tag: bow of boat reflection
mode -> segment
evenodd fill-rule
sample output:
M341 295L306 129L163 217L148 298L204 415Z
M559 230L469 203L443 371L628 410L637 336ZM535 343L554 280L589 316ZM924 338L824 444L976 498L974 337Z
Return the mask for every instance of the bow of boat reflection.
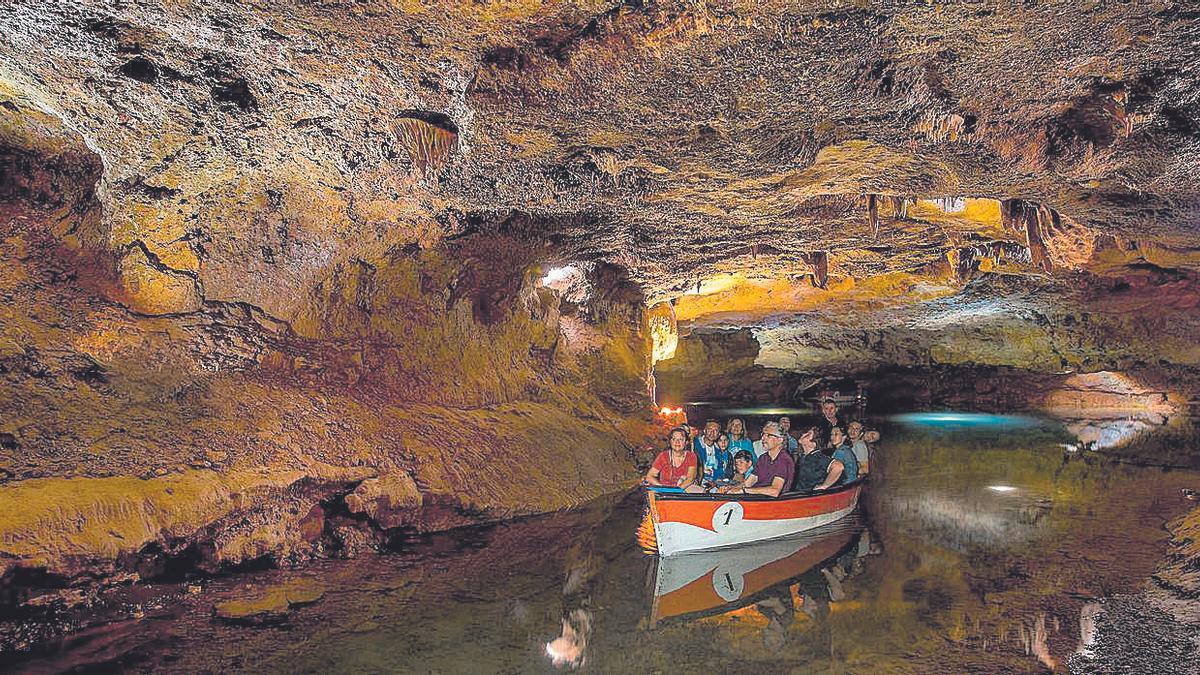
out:
M662 621L688 621L737 611L750 605L764 602L768 613L777 614L787 609L779 608L776 596L786 597L793 610L797 596L801 605L815 603L829 595L839 595L841 581L853 570L853 560L869 554L873 549L869 532L859 518L853 517L799 535L728 549L658 558L648 626L655 628ZM815 584L833 587L833 592L805 593L806 579L816 573ZM791 589L793 585L800 587L796 593Z

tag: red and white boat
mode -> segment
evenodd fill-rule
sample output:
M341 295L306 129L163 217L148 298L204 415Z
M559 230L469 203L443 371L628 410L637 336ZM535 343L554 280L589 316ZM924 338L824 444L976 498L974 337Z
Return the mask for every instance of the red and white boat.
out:
M850 514L856 507L866 480L860 480L848 485L817 493L786 493L778 497L754 495L691 494L677 491L671 492L648 489L650 527L643 526L639 534L643 547L665 557L688 551L710 550L777 538L817 528L836 521Z

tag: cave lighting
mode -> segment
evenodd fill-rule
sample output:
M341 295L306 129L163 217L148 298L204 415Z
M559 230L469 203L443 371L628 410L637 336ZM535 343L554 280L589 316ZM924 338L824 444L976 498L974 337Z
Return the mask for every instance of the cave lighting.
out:
M665 406L659 409L659 414L663 416L668 416L682 414L685 410L681 407L677 407L673 408Z
M548 270L546 274L542 277L541 282L542 286L548 286L556 283L576 274L578 271L574 266L566 265L568 266L555 267Z
M1032 424L1033 420L1022 416L956 412L931 412L927 413L908 413L893 416L893 420L909 425L939 427L958 426L1026 426Z
M802 415L812 414L814 410L803 408L765 407L745 407L741 408L732 408L723 410L726 414L751 416Z
M1012 486L1006 485L991 485L987 488L995 492L1004 493L1013 492L1018 490L1018 488Z

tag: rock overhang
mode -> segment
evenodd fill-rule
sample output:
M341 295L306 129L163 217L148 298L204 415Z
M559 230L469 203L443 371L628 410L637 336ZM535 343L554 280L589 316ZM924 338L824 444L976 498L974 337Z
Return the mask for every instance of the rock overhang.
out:
M453 237L471 220L519 211L541 218L569 257L604 260L628 268L652 302L680 294L713 267L744 268L746 255L763 275L796 278L822 253L833 257L831 274L858 277L912 270L965 247L1039 246L1024 233L993 227L992 218L930 217L934 198L982 198L1043 211L1041 233L1069 238L1056 249L1068 255L1104 236L1187 252L1194 238L1197 105L1186 42L1197 21L1178 3L1076 7L905 6L885 3L581 2L556 3L387 3L208 7L21 4L5 19L9 42L27 55L9 66L40 82L46 98L109 159L102 181L111 248L124 250L129 270L155 269L173 281L194 273L204 298L251 302L286 316L271 287L299 292L319 281L322 270L374 248ZM198 297L176 293L180 311L194 308Z

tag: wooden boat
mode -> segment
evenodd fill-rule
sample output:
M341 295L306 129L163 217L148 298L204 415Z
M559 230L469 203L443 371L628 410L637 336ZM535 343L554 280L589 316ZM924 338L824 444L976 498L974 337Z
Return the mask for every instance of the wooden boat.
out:
M678 490L647 489L651 529L644 526L638 534L644 548L655 551L664 557L688 551L711 550L782 537L817 528L841 519L855 510L866 479L861 479L850 484L822 492L786 493L778 497L754 495L689 494Z
M688 619L728 612L754 602L765 591L782 583L788 583L824 562L837 557L856 541L863 530L862 524L852 517L799 535L738 547L659 558L657 567L655 593L650 619L652 627L660 621L670 618Z

